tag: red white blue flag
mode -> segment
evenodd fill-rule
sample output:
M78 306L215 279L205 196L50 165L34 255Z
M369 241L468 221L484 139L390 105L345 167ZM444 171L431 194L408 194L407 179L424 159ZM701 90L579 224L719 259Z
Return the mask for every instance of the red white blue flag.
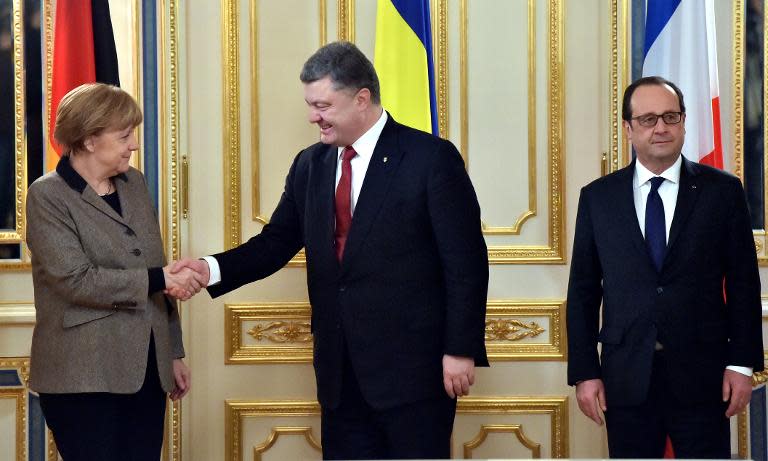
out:
M671 81L679 86L685 98L686 112L686 138L682 154L689 160L723 168L723 158L721 133L714 8L713 0L647 0L643 76L658 75Z

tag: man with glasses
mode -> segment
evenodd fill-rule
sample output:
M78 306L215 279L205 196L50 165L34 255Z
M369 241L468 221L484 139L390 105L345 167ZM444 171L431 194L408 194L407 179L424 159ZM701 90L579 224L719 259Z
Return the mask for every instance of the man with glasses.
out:
M623 102L623 126L637 156L629 166L583 187L579 202L568 291L567 320L569 349L568 382L575 386L579 407L586 416L602 425L601 412L606 418L610 458L662 458L667 435L678 458L731 458L729 417L745 409L751 397L751 373L763 370L760 283L749 215L742 187L736 176L687 160L681 154L685 132L685 104L678 86L660 77L646 77L633 82L625 91Z

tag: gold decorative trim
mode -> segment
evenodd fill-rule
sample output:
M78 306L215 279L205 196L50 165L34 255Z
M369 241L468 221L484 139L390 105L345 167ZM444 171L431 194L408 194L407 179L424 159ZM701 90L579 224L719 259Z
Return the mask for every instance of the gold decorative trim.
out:
M733 173L744 182L743 119L743 107L744 63L745 55L744 36L745 8L743 0L733 0L733 47L732 51L733 57L732 77L733 83L732 93L733 97L732 116L733 132ZM753 230L759 266L768 266L768 255L764 254L768 234L765 229ZM764 25L764 57L768 57L768 30L768 26ZM764 205L767 216L768 214L768 188L764 190ZM768 138L764 142L764 155L768 158ZM764 101L764 114L768 113L768 101ZM764 85L768 83L768 74L764 74ZM768 174L768 162L764 162L764 170Z
M311 308L309 302L281 302L271 303L225 304L225 364L304 363L311 362L313 357L313 347L310 330ZM485 337L488 356L491 361L566 361L565 301L527 301L497 300L488 302ZM548 338L540 341L531 341L543 335L548 330ZM547 324L542 326L535 321L540 318L548 319Z
M320 415L320 407L317 402L304 400L276 401L257 401L225 400L225 460L242 460L242 452L241 441L243 437L242 430L242 422L244 418L255 417L311 417Z
M569 449L568 436L568 398L563 396L554 397L463 397L458 399L457 414L503 414L507 415L516 414L549 414L551 419L550 426L551 434L550 438L551 458L568 458Z
M24 131L25 123L25 116L24 97L25 93L24 70L23 8L23 2L19 0L13 0L12 11L13 59L14 81L14 118L15 124L14 131L15 173L14 177L15 187L15 231L0 232L0 243L21 243L24 237L25 219L24 213L27 181L26 136Z
M460 26L459 36L460 48L460 96L460 152L464 160L466 166L468 167L468 71L468 9L467 0L460 0L459 20Z
M565 168L564 115L564 74L563 19L564 5L562 0L549 0L548 6L549 40L549 77L548 100L549 104L548 133L549 171L548 175L549 197L549 214L548 245L511 245L489 246L488 251L490 264L562 264L566 263L565 250L565 201L563 177ZM461 38L462 72L466 71L466 32L462 26ZM461 23L466 25L466 0L461 1ZM465 146L465 133L462 133L462 150ZM462 119L466 120L466 113L462 109ZM466 75L462 75L462 81L466 81ZM466 94L462 94L461 98L466 98Z
M223 0L222 5L223 27L223 102L224 126L223 141L224 163L224 209L229 211L224 215L224 249L230 249L239 245L241 241L240 215L241 209L240 164L240 128L239 51L238 0Z
M747 438L748 430L747 409L737 414L737 435L738 457L740 459L748 459L748 443Z
M225 304L225 338L226 356L225 363L230 364L278 363L304 363L312 361L313 349L309 327L311 308L309 302L287 302L283 303L253 304ZM259 345L243 345L243 331L247 328ZM255 326L250 328L245 326L245 322L260 322ZM276 322L284 322L283 327L279 326Z
M251 78L250 87L251 95L250 99L251 113L251 173L252 185L251 189L252 209L252 219L263 224L268 224L268 218L261 215L260 204L260 152L259 111L260 107L259 100L258 57L258 23L257 0L250 0L250 34L251 38L250 45L250 72ZM321 35L324 33L321 26Z
M179 126L178 33L178 0L164 0L160 5L161 58L160 63L160 107L163 124L161 132L162 148L160 152L161 170L162 221L163 236L169 246L168 251L172 260L178 260L181 255L180 210L181 190L180 183ZM165 434L165 446L163 453L163 460L181 461L182 455L182 402L168 400L168 410ZM137 80L138 92L141 86ZM136 2L136 11L140 8Z
M312 432L312 428L308 426L292 427L287 427L279 426L273 428L270 434L265 442L253 448L253 457L254 461L262 461L262 455L274 445L279 437L285 435L296 435L303 436L309 445L318 452L322 451L321 446Z
M485 335L488 358L493 361L533 361L552 360L559 361L566 360L566 331L564 327L565 311L565 301L523 301L497 300L487 302L486 317L486 331ZM539 318L544 317L549 319L548 325L544 328L534 321L527 323L520 318ZM550 336L546 342L535 342L527 340L540 336L548 328Z
M25 388L7 389L0 388L0 399L14 399L16 402L16 436L15 459L18 461L27 461L26 444L26 428L27 424L26 419L26 392Z
M26 385L28 385L29 375L29 358L0 358L0 369L12 369L16 370L22 381L22 385L18 387L6 388L0 388L0 399L16 399L16 444L15 442L16 461L23 461L27 460L27 448L26 444L27 434L27 408L28 402Z
M733 100L732 113L733 135L734 169L733 173L744 182L743 161L743 79L744 57L744 5L743 0L733 0L733 20L732 24L733 30L733 48L732 52L733 58L732 76L733 86Z
M482 223L482 227L484 235L519 235L523 224L530 218L537 215L537 179L536 156L537 151L536 134L536 4L537 0L527 0L527 24L528 46L527 50L528 66L528 154L528 210L522 212L512 226L492 226ZM465 117L461 123L468 126L468 121ZM468 105L468 100L462 100L462 104ZM461 86L467 86L466 79ZM464 151L466 156L468 157L468 151ZM468 133L468 128L462 131ZM466 138L462 137L462 143Z
M519 442L526 448L531 451L531 458L536 459L541 458L541 445L530 440L525 434L520 424L490 425L482 424L480 430L476 437L472 440L463 444L463 459L473 459L472 452L486 441L488 435L492 433L507 433L514 434Z
M551 397L463 397L458 399L457 414L492 415L544 414L550 416L550 436L551 458L567 458L569 453L568 432L568 397L561 396ZM225 400L225 447L227 460L242 460L243 420L247 418L308 417L320 417L320 406L316 401L302 400L250 401L244 400Z
M448 129L449 116L447 107L448 105L448 87L447 83L448 77L448 38L447 34L448 28L448 11L447 0L434 0L435 15L437 22L432 24L435 31L433 43L434 47L433 52L433 57L435 61L437 111L438 115L438 131L441 138L447 139L449 134Z
M326 0L318 0L319 16L319 38L320 46L323 46L327 44L327 9Z
M337 9L338 7L338 39L355 43L355 0L338 0Z
M610 32L611 36L610 79L610 132L608 166L606 173L610 173L616 171L629 163L629 155L630 149L628 140L623 132L621 110L623 90L628 86L628 81L630 77L629 58L631 54L630 45L628 38L631 27L629 8L629 0L613 0L610 2L611 14Z

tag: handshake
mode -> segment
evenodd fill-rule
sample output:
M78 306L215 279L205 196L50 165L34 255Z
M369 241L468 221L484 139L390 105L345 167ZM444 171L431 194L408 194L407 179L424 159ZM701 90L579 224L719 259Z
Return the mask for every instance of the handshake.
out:
M179 300L186 301L196 294L209 283L210 275L208 264L205 260L199 259L185 258L180 260L172 262L163 268L165 283L165 293Z

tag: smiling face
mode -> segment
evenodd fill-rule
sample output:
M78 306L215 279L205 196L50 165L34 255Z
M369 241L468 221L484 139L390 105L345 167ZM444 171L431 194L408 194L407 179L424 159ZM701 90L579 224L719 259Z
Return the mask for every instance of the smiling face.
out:
M651 171L658 174L670 167L681 153L685 132L685 113L678 124L667 124L659 117L656 124L650 127L643 126L636 120L624 121L623 125L627 136L636 151L638 160ZM673 89L665 85L644 85L636 88L631 98L632 118L650 114L661 115L668 112L680 112L679 100Z
M308 119L310 123L317 124L320 129L320 139L322 143L338 146L352 145L367 129L366 111L371 105L369 90L365 88L355 91L351 89L334 89L333 83L329 76L318 80L304 84L305 100L308 106Z
M123 129L107 129L97 135L91 136L85 140L84 145L87 152L87 160L92 166L94 170L100 172L103 177L110 177L128 171L130 158L133 152L139 148L135 132L135 126Z

